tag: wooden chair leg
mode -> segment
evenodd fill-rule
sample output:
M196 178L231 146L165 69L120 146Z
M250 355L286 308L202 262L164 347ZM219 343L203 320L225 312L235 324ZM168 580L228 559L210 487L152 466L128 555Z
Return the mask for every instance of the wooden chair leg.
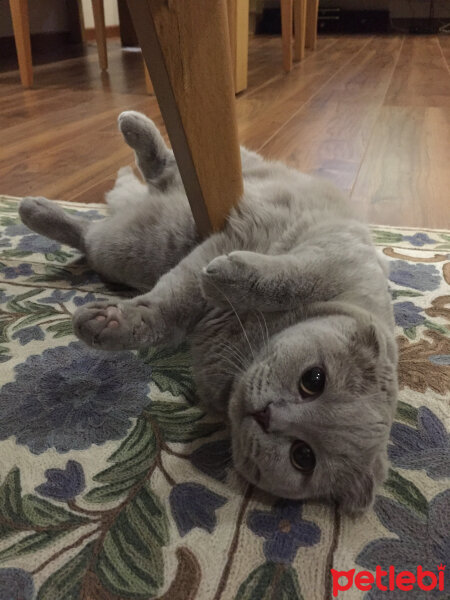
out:
M300 61L304 58L305 52L305 41L307 4L307 0L294 0L294 29L295 33L294 44L294 61Z
M152 82L146 65L144 60L144 72L145 80L146 90L149 95L154 95L154 90Z
M81 41L85 44L87 40L86 37L86 32L84 16L83 11L82 0L77 0L78 12L79 22Z
M18 60L21 82L24 87L31 87L33 83L32 55L31 50L30 33L28 4L28 0L10 0L10 8L12 20L15 42Z
M317 41L318 12L319 6L319 0L307 0L306 30L306 48L313 50L315 50Z
M92 0L92 7L93 11L95 32L99 62L101 70L107 70L108 68L107 48L104 9L104 4L103 0Z
M235 86L235 93L241 92L247 88L248 80L248 49L249 27L249 0L227 0L229 33L231 49L232 63Z
M239 200L243 191L242 174L235 111L234 86L232 73L226 0L216 0L212 2L200 2L191 0L128 0L129 9L156 94L195 220L200 234L204 236L222 227L230 210Z
M286 72L290 72L292 70L293 62L292 46L293 38L293 0L281 0L281 25L282 37L283 59L283 67Z

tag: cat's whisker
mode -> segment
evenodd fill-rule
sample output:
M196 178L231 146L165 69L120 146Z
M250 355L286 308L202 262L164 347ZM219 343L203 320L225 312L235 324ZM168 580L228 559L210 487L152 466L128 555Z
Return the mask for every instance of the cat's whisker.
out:
M255 310L254 313L258 321L258 323L262 336L262 341L264 345L265 343L265 337L263 327L258 314L258 311Z
M229 351L238 361L244 368L248 367L250 363L247 357L237 348L231 345L224 342L223 343L222 341L221 346Z
M266 353L268 353L269 347L269 336L267 323L265 318L263 314L260 310L256 310L255 313L258 319L258 323L260 327L262 335L262 339L264 344ZM259 317L260 314L265 326L265 332L261 324Z
M244 355L236 348L225 342L221 342L221 347L225 348L231 352L241 363L244 363L246 359Z
M242 365L246 368L250 366L251 362L249 356L244 354L243 350L242 350L235 345L230 343L229 346L230 350L232 349L240 359L242 363Z
M269 345L270 337L267 322L264 315L265 314L260 311L257 311L260 313L264 323L266 332L266 337L267 343L266 341L266 346L267 352L269 349Z
M222 353L219 353L219 355L222 359L226 360L228 364L232 366L236 370L239 372L244 372L244 369L242 364L236 363L233 359L226 355ZM234 375L235 373L236 372L232 373L228 373Z
M239 373L243 373L247 369L250 364L248 357L246 357L236 348L224 342L221 342L219 348L223 349L222 350L219 355L223 357L228 359L228 362L233 364Z
M242 375L243 371L239 371L241 370L235 368L234 365L228 367L227 364L223 363L225 364L221 365L220 372L221 374L226 375L233 379L233 380L238 376ZM223 357L222 358L226 360L226 359L227 358Z
M211 282L219 293L221 293L229 304L233 311L239 323L244 335L249 347L251 353L254 361L255 357L254 352L249 340L247 333L237 312L234 306L230 300L224 292L212 281Z

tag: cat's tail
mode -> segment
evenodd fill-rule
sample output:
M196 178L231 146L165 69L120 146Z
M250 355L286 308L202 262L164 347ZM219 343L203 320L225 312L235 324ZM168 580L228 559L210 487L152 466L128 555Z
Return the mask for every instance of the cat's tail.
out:
M89 220L70 215L54 202L41 197L26 197L20 202L19 209L19 214L23 223L35 232L84 252L85 250L84 238L90 224Z

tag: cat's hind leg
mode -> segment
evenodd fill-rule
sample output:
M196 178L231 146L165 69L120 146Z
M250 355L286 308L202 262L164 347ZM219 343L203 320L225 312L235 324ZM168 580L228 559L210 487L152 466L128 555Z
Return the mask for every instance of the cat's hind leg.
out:
M19 214L23 223L32 230L39 234L75 248L83 252L85 251L84 238L90 223L87 219L80 218L70 215L54 202L41 197L26 197L20 202L19 209Z
M134 150L137 164L146 182L164 191L173 181L177 179L178 169L173 153L166 145L159 131L151 119L136 111L125 111L120 114L118 120L119 129L128 145Z

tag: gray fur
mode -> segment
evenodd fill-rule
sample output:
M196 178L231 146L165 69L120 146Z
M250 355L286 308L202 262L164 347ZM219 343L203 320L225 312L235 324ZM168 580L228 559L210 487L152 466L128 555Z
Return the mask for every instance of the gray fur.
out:
M19 209L23 222L36 231L82 250L91 266L108 280L129 284L145 294L121 302L91 304L77 310L73 322L77 336L91 346L108 350L131 349L157 344L174 345L187 336L191 338L197 390L203 402L218 411L227 412L231 425L234 464L245 478L273 494L291 498L325 498L340 502L349 513L367 509L386 473L386 448L396 404L397 389L396 376L397 354L393 330L392 308L386 280L387 267L372 245L367 227L353 219L346 201L334 187L242 148L244 195L238 207L232 211L223 230L200 243L172 152L168 150L154 124L140 113L126 112L119 117L119 126L128 144L136 151L136 161L147 184L140 183L129 167L120 171L114 188L107 196L111 216L92 223L71 217L46 199L24 199ZM297 383L304 370L321 365L328 375L324 393L314 400L302 400ZM289 453L293 440L305 440L315 452L317 463L313 473L305 476L291 465ZM264 432L251 414L271 404L268 430Z

